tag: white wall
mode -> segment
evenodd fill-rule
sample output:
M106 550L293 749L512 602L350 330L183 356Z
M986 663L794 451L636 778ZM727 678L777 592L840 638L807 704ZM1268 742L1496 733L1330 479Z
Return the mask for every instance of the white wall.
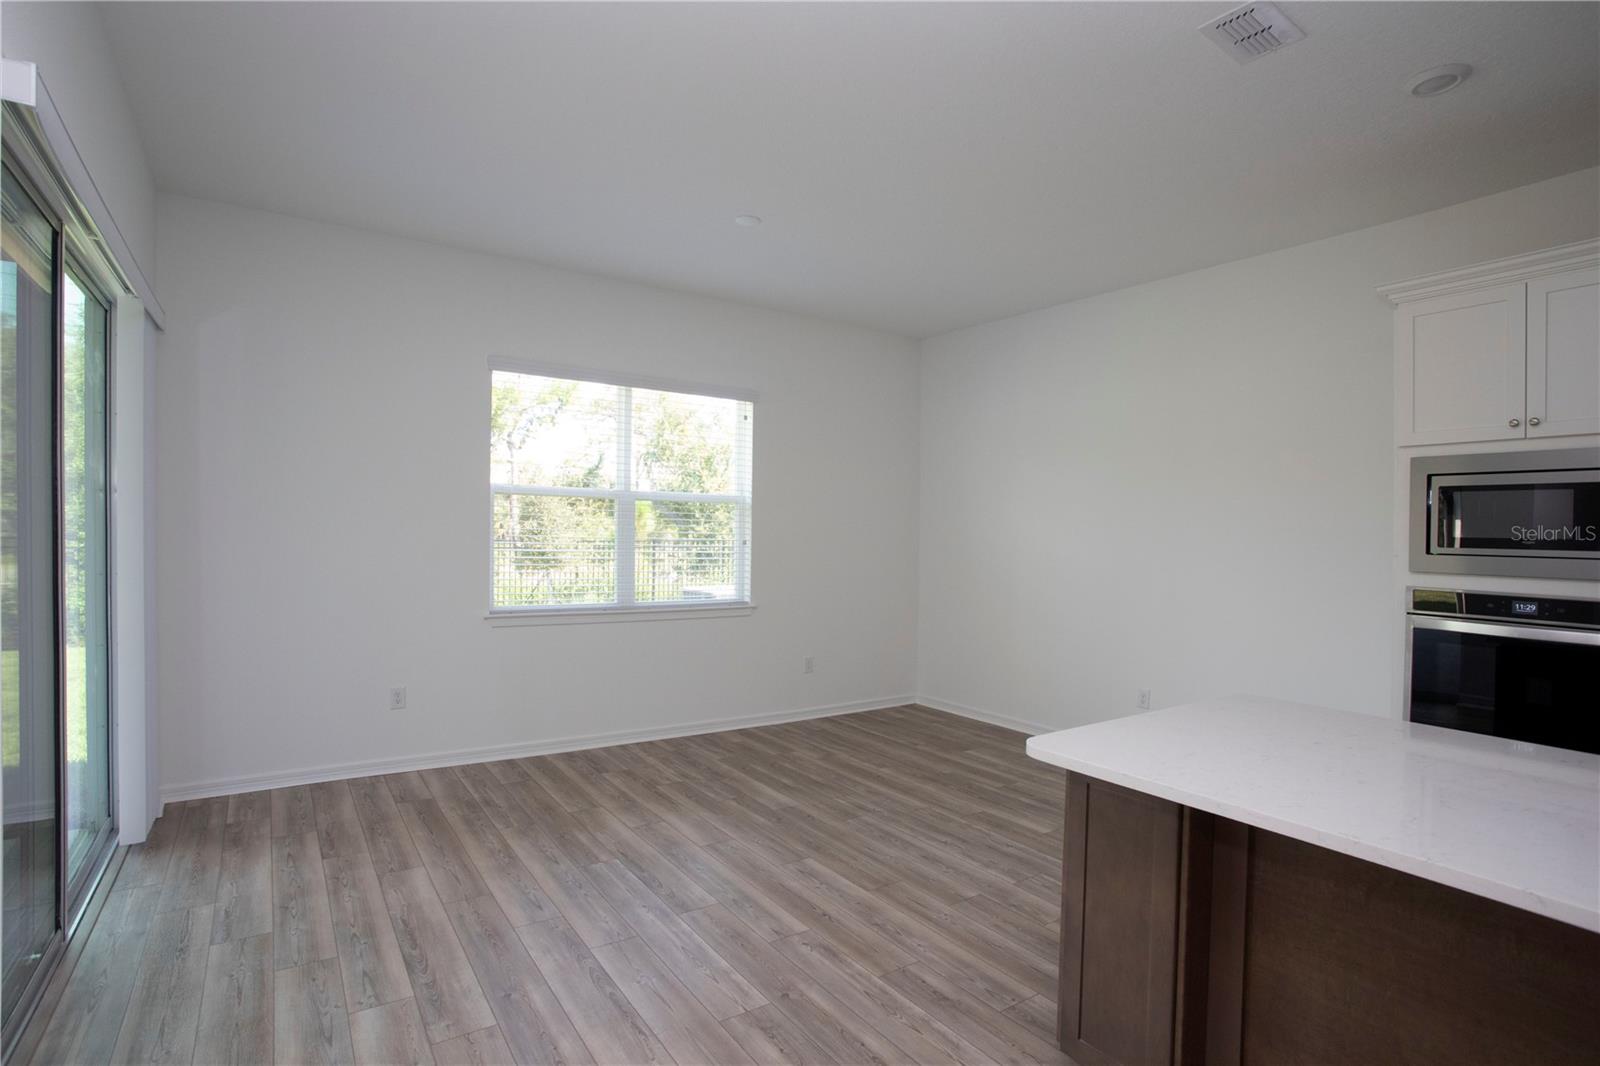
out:
M864 330L209 202L161 196L158 217L160 286L168 317L157 378L160 757L166 795L219 791L322 768L899 698L913 692L916 612L917 370L914 343ZM747 617L492 629L484 619L487 590L487 360L492 354L756 389L754 613ZM387 710L388 687L407 685L409 710ZM816 656L816 673L802 673L803 656Z
M1600 230L1600 172L1590 170L1389 224L932 338L922 345L919 692L926 703L973 710L1054 729L1135 712L1138 689L1151 689L1155 706L1244 691L1382 714L1396 713L1400 601L1395 580L1392 317L1375 286L1432 271L1592 237Z
M1391 314L1375 286L1426 272L1580 239L1600 233L1600 172L1592 170L1390 224L934 338L919 346L868 331L188 198L159 200L160 288L169 314L157 387L160 760L168 796L220 791L358 767L906 697L1052 729L1132 712L1141 687L1159 706L1241 690L1383 714L1397 713L1399 646ZM501 630L483 622L487 527L482 452L485 360L494 354L758 389L756 613L748 618ZM389 713L385 693L407 684L411 708Z

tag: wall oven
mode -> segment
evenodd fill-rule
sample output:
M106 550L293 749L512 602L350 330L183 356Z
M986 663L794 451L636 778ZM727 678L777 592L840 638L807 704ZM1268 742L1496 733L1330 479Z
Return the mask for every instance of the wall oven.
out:
M1600 447L1518 452L1416 457L1411 462L1410 563L1413 572L1600 580Z
M1407 717L1411 721L1600 754L1600 601L1420 588L1408 589L1407 640Z

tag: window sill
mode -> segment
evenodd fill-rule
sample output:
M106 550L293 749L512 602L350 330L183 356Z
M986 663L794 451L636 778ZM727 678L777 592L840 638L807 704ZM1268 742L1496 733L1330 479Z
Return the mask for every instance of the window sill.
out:
M485 615L485 619L491 627L508 627L673 620L743 616L751 614L755 608L750 602L698 605L679 604L656 607L598 607L542 608L494 610Z

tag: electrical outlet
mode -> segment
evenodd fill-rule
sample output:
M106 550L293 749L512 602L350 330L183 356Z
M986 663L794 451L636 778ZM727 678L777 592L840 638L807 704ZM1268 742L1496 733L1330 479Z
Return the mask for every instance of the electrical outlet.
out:
M390 689L390 710L402 710L406 708L407 704L407 695L405 686L399 686Z
M803 672L807 674L814 673L815 667L815 660L813 656L806 656L803 661Z
M1139 689L1137 697L1137 707L1140 709L1150 709L1151 705L1151 690L1147 689Z

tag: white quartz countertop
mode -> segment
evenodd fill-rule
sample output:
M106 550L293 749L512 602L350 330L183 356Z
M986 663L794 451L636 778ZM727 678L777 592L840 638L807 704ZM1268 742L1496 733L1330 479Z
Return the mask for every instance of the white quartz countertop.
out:
M1600 757L1391 719L1242 695L1175 707L1033 737L1027 741L1027 754L1040 761L1474 893L1590 930L1600 931Z

